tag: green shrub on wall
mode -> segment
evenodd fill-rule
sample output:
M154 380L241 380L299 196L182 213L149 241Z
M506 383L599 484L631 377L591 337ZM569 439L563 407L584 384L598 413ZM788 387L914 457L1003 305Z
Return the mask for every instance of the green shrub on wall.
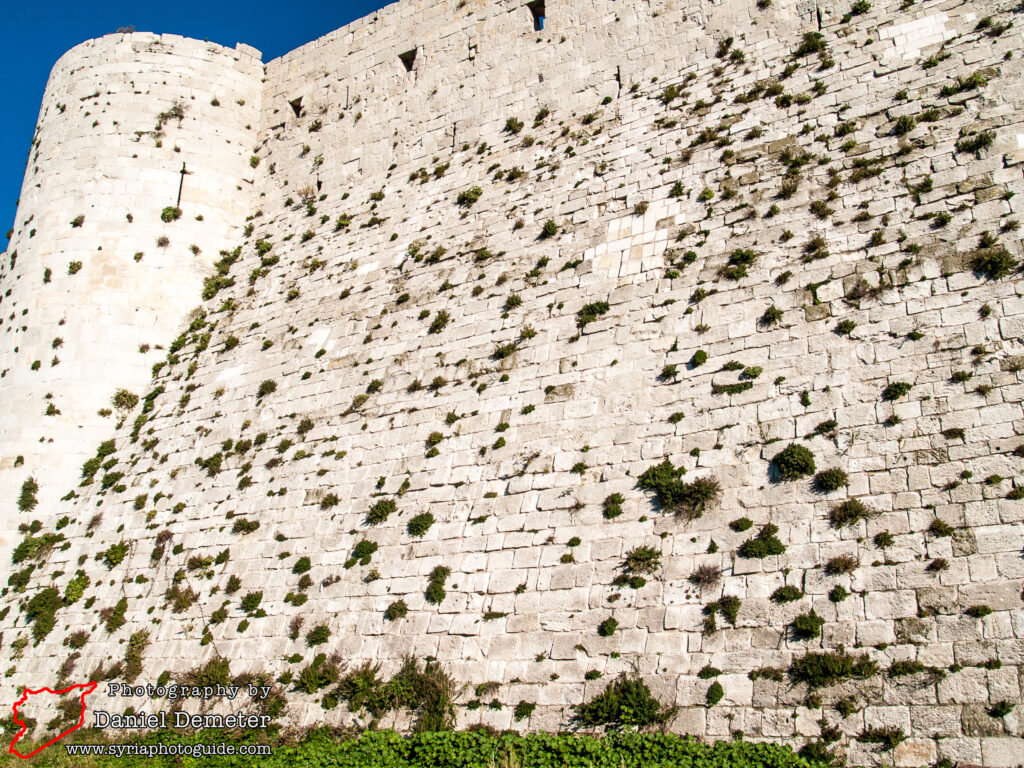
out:
M182 213L181 208L174 206L166 206L161 213L161 220L165 223L169 223L175 221L181 217Z

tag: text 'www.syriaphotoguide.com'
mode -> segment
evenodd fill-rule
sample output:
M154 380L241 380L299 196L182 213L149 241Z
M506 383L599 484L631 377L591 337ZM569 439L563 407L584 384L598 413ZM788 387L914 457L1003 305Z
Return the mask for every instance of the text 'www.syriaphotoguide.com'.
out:
M204 744L146 744L70 745L65 746L68 755L83 756L112 756L117 757L140 756L148 757L169 756L187 756L196 757L221 755L254 756L271 756L271 748L267 745L238 745L222 743L206 743Z

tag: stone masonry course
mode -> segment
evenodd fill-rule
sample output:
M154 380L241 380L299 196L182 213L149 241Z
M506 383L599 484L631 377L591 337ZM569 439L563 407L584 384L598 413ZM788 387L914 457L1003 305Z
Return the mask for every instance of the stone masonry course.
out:
M190 704L192 714L273 718L289 725L444 726L563 731L617 680L643 680L673 732L780 742L857 765L1024 765L1021 695L1024 664L1024 288L1019 210L1024 194L1024 11L1019 3L909 0L816 4L803 0L438 2L403 0L264 65L259 51L148 33L114 34L76 46L57 62L46 88L14 226L0 274L0 526L5 548L0 627L8 685L35 688L97 679L92 707L119 715L125 707L107 686L255 686L268 696ZM432 710L394 681L434 686L451 706Z

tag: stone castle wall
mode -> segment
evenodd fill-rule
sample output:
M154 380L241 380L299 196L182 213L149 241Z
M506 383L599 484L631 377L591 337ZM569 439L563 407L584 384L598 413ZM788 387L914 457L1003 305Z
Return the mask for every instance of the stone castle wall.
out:
M0 347L0 396L6 404L0 417L0 496L14 500L30 475L40 484L39 504L50 509L79 476L79 468L98 442L111 436L118 413L99 417L119 387L135 392L143 388L185 315L195 307L203 278L220 249L235 245L254 199L254 172L249 163L258 136L262 69L258 54L243 45L238 51L173 35L118 34L83 43L61 57L49 77L30 154L12 238L3 260ZM17 509L5 503L0 534L7 547L16 543ZM161 220L163 207L176 205L183 162L189 171L182 189L182 218L168 225ZM167 118L160 136L155 133L160 114L172 111L176 102L183 106L183 119ZM43 417L51 403L60 413ZM162 248L156 241L164 235L171 242ZM82 266L72 275L68 268L74 261Z
M405 654L440 661L460 684L458 724L556 730L619 673L639 672L661 701L681 706L672 729L721 739L733 732L800 745L837 729L850 762L923 765L941 758L1008 767L1021 762L1019 713L993 717L993 706L1020 701L1023 539L1020 272L985 275L983 257L1018 262L1022 148L1020 36L1010 4L878 3L858 15L800 4L549 3L542 32L523 5L399 3L266 65L251 206L236 222L242 257L223 267L231 279L193 315L98 471L42 527L64 537L14 564L41 566L9 589L4 642L24 638L11 677L16 684L48 683L71 631L89 635L67 675L99 672L123 656L130 635L150 633L137 683L182 675L207 658L227 658L233 671L291 679L322 649L351 669L368 660L392 675ZM721 496L693 520L662 511L636 479L663 459L721 485ZM776 675L809 652L841 649L871 658L880 673L815 691ZM80 569L91 581L83 599L59 607L54 629L33 646L33 626L16 602L53 582L61 589ZM770 463L790 443L812 450L817 469L842 468L847 482L827 494L808 477L782 482ZM288 719L293 724L365 722L362 715L287 685ZM744 556L743 544L770 523L784 551L761 559ZM629 585L628 554L644 546L658 553L658 565ZM799 638L792 622L811 611L823 620L819 637ZM866 740L875 728L907 735L891 753ZM706 666L721 670L722 702L708 708ZM450 568L441 603L425 597L435 567ZM827 51L794 56L805 32L821 32ZM839 526L836 509L854 499L870 513ZM702 565L722 576L702 588L690 579ZM325 624L328 642L311 646L305 633ZM516 703L537 703L529 720L513 720ZM352 555L362 540L377 546L365 563ZM396 509L373 525L366 516L390 501ZM409 612L393 622L384 613L399 599ZM612 494L622 494L621 515L605 515ZM792 603L771 598L781 586L796 588ZM497 683L479 707L474 685ZM429 512L434 524L418 532L412 519ZM740 600L737 614L721 609L723 596ZM596 631L610 617L618 626L608 637ZM417 50L410 72L399 56Z

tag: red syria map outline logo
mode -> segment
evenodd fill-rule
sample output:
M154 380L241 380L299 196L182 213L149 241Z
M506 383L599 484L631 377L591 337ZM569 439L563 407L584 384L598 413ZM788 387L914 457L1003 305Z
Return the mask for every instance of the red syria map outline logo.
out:
M65 689L56 691L46 688L35 690L25 689L20 699L13 704L13 720L20 728L11 743L8 752L22 759L29 758L65 736L80 728L84 723L86 712L85 696L94 691L98 684L95 680L88 683L73 685ZM16 743L27 730L27 725L18 717L18 707L26 702L29 696L44 693L59 695L70 692L79 688L83 689L80 695L81 711L78 723L26 755L22 755L15 747Z

